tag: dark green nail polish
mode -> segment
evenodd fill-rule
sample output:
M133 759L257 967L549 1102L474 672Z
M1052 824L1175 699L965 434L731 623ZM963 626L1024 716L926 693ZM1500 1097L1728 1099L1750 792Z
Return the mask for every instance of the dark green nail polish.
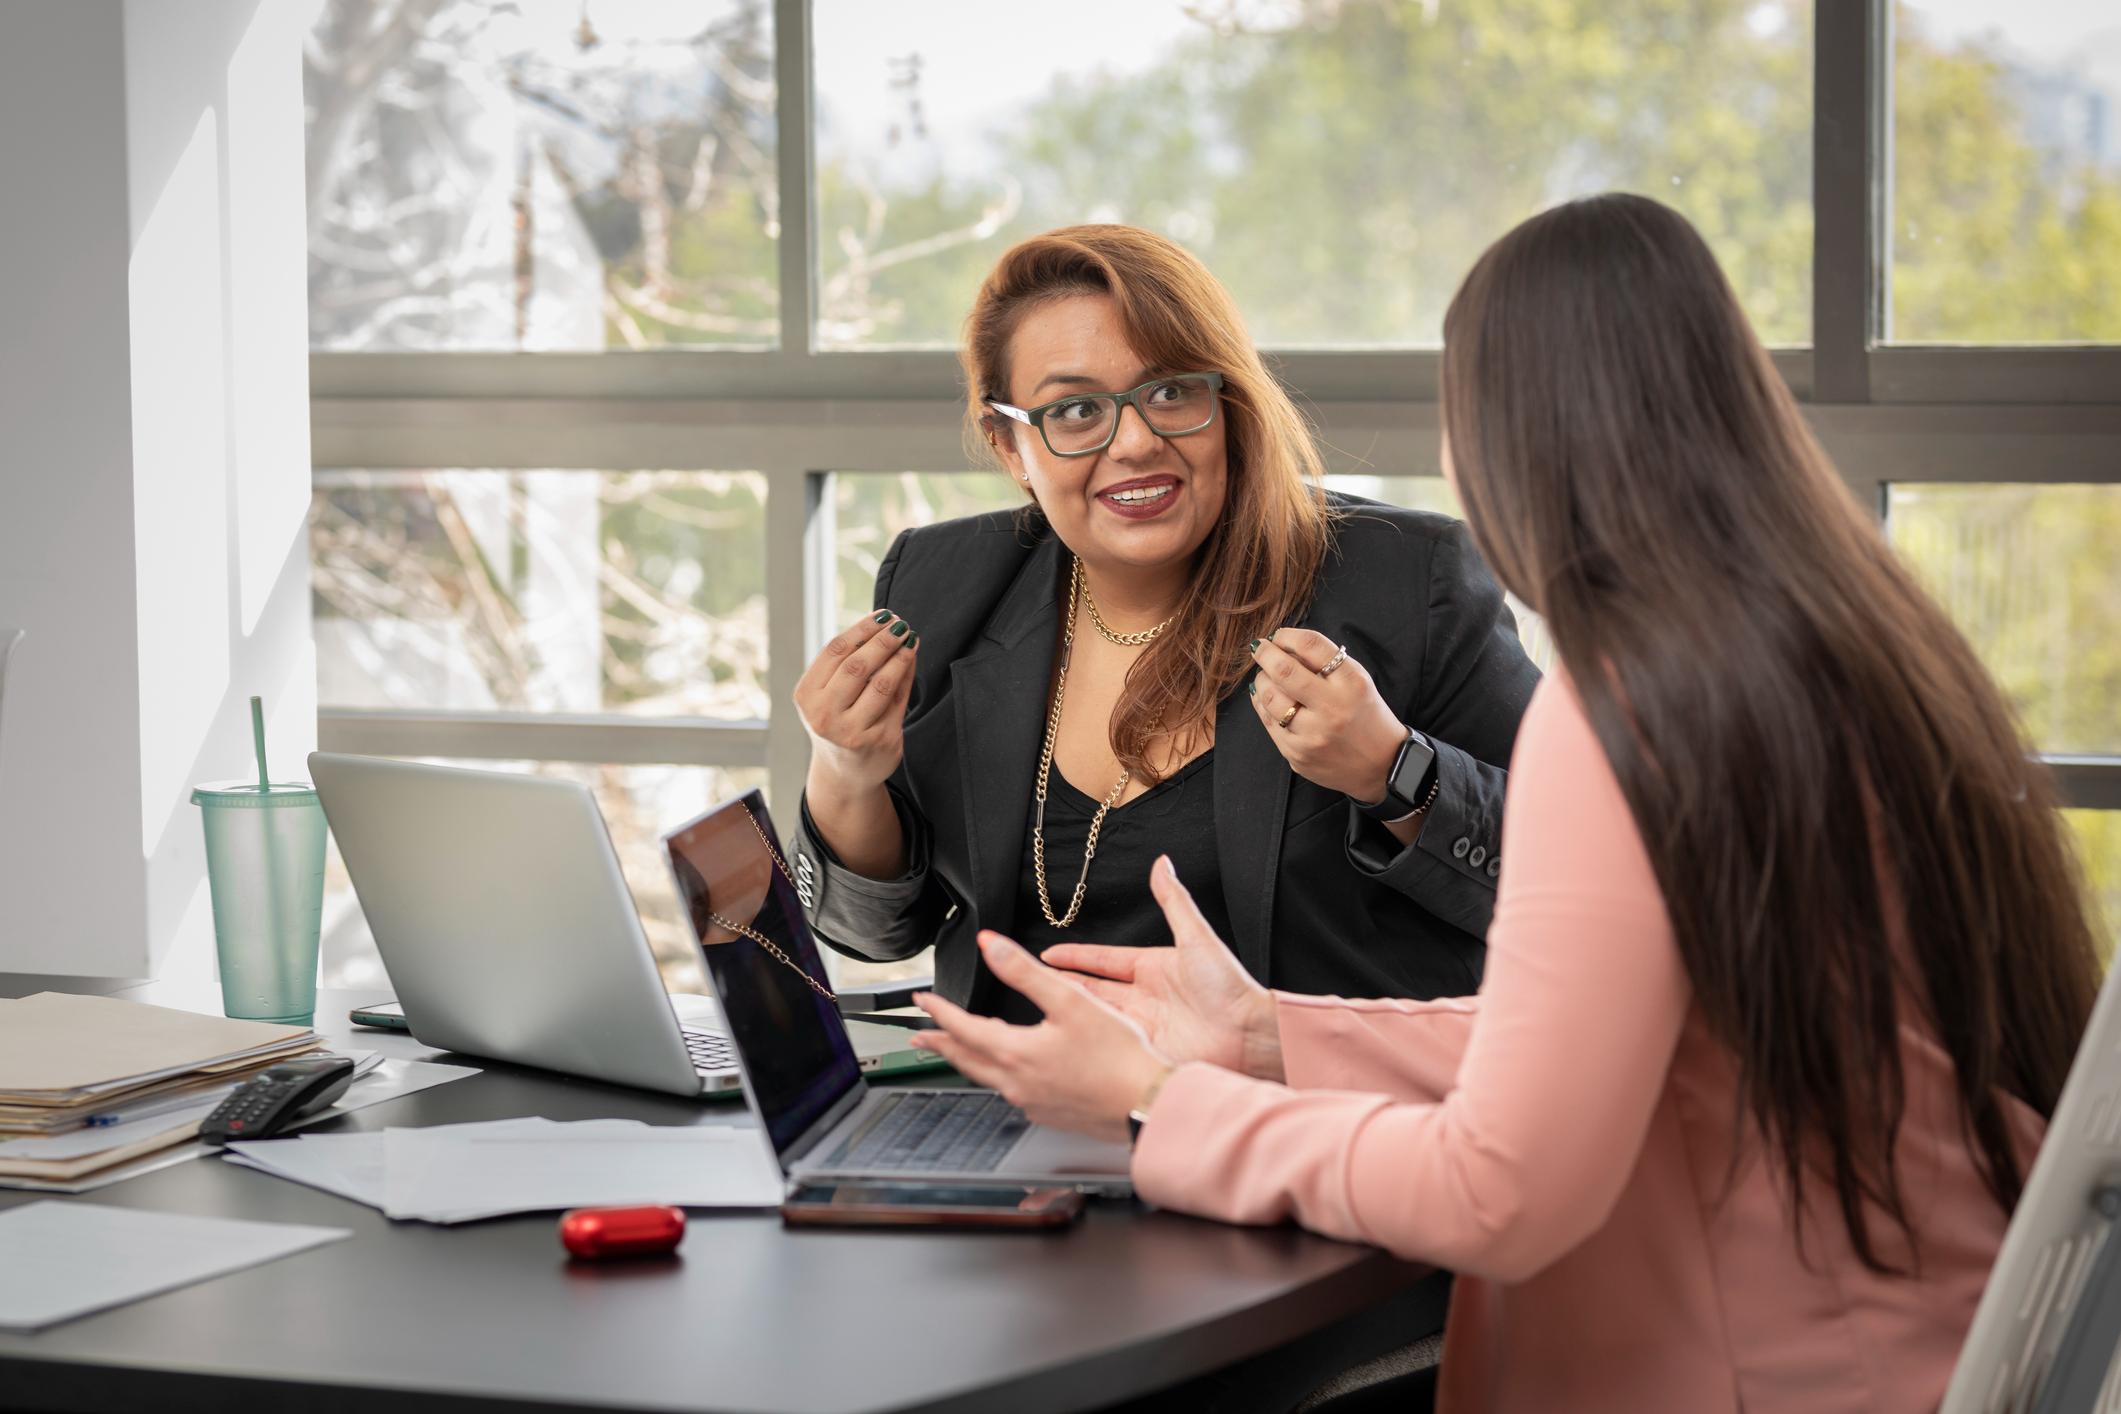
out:
M901 620L892 625L890 632L896 637L902 637L909 632L909 626L905 621Z
M1249 650L1255 653L1260 646L1261 640L1256 638L1249 641Z
M875 615L874 622L881 624L887 622L892 616L890 610L885 610Z
M1247 685L1249 694L1256 697L1257 693L1257 679L1249 679Z
M906 646L909 650L917 647L919 640L919 635L915 634L908 638Z

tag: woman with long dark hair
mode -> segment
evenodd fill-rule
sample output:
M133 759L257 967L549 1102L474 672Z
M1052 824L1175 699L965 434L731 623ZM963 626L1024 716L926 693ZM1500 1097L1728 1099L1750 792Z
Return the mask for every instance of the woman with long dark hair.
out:
M1674 212L1641 197L1607 196L1564 205L1520 225L1477 263L1449 310L1444 362L1446 460L1483 553L1503 583L1547 617L1561 662L1528 708L1514 755L1486 980L1474 1002L1346 1002L1268 993L1234 967L1166 864L1155 871L1177 946L1161 950L1052 949L1043 968L1001 937L982 939L995 970L1046 1008L1045 1026L1014 1029L927 999L945 1029L924 1040L1046 1121L1137 1138L1137 1189L1158 1204L1235 1221L1296 1221L1457 1270L1441 1400L1451 1409L1933 1410L2076 1049L2097 984L2093 935L2047 777L1967 644L1898 562L1815 443L1700 237Z

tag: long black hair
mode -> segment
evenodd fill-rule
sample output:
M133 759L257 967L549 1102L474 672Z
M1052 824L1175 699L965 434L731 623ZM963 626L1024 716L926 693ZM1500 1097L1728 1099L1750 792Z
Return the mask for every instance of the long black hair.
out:
M1566 204L1524 222L1483 255L1454 299L1444 326L1443 425L1475 540L1502 582L1544 615L1643 835L1699 1005L1740 1066L1742 1102L1780 1162L1801 1221L1807 1170L1829 1181L1856 1253L1872 1269L1889 1270L1869 1220L1874 1209L1913 1240L1893 1148L1907 1099L1897 1030L1910 1022L1932 1035L1953 1062L1966 1141L1996 1202L2010 1211L2024 1183L1999 1091L2051 1116L2097 991L2094 932L2049 779L1972 649L1898 561L1814 440L1701 237L1676 212L1643 197L1608 195Z

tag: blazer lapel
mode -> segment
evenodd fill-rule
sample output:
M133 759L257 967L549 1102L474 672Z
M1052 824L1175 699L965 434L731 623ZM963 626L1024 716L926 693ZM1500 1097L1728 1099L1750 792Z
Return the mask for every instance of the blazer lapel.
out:
M1233 935L1230 946L1250 974L1263 983L1267 981L1278 871L1292 772L1239 687L1218 707L1214 765L1216 843L1224 896Z
M981 926L994 927L1011 918L1032 802L1034 773L1048 701L1057 614L1058 541L1049 537L1030 557L988 624L985 647L953 664L952 673L973 900Z

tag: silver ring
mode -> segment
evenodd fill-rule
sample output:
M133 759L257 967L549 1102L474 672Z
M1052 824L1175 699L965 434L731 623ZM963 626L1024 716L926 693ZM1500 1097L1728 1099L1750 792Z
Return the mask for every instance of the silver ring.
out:
M1322 678L1328 677L1340 667L1347 658L1347 650L1343 645L1330 660L1316 674Z

